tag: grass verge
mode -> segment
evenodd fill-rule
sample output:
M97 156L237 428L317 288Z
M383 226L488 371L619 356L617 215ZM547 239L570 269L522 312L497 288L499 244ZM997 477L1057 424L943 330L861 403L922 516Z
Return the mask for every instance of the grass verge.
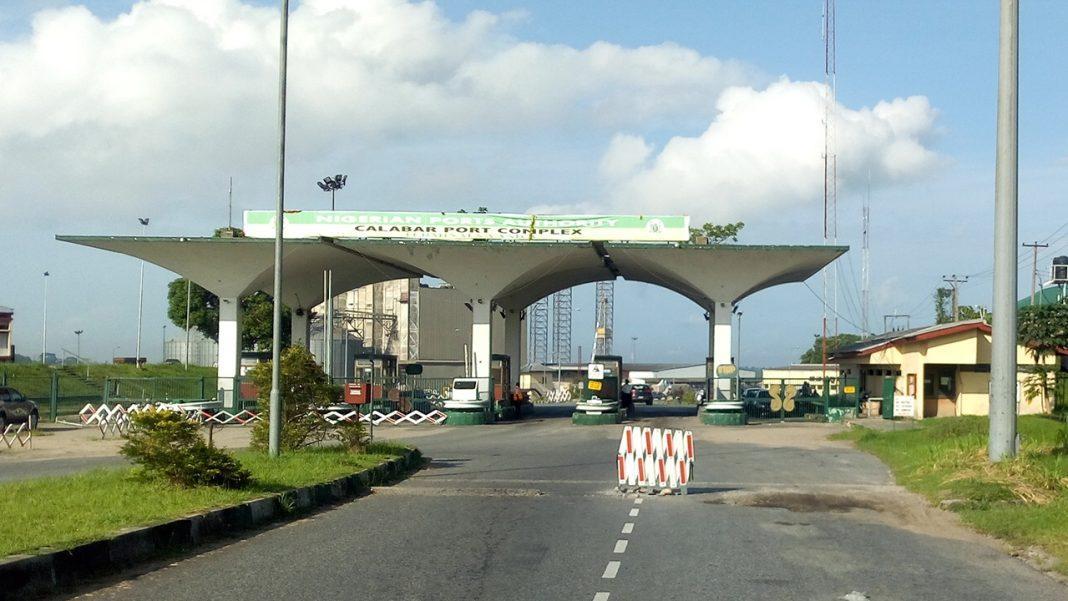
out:
M922 494L935 504L952 499L951 509L959 513L963 521L981 531L1001 538L1020 548L1039 545L1057 561L1054 569L1068 575L1068 428L1061 419L1039 416L1024 416L1019 419L1019 430L1022 442L1021 452L1015 460L990 465L986 458L988 423L987 417L966 417L923 420L916 429L882 432L860 427L838 434L835 438L853 440L858 447L877 456L890 467L898 482L913 491Z
M212 487L183 488L139 477L135 468L99 469L74 475L36 479L0 484L0 557L23 553L32 553L44 548L61 549L110 536L125 528L150 525L206 510L230 505L299 487L331 480L371 467L400 455L403 447L390 443L374 443L367 454L350 454L338 448L317 448L283 455L274 461L254 451L240 451L235 456L253 473L253 483L244 490L229 490Z

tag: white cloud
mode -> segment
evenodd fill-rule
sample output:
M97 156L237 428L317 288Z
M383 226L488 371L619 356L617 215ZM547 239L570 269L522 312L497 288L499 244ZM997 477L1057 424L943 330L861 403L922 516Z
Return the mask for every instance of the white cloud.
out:
M762 213L820 202L823 189L824 85L813 82L795 82L783 79L761 90L750 87L732 87L723 92L716 105L718 113L701 136L670 139L655 157L648 159L650 148L642 138L617 135L605 153L603 173L611 177L605 194L617 210L676 212L717 219L747 218ZM933 133L937 114L925 97L917 96L878 103L874 108L852 109L836 104L832 112L836 142L839 185L843 191L871 177L876 186L916 180L945 161L924 144Z
M0 44L0 149L12 174L0 205L34 197L48 174L61 172L79 198L52 202L67 210L131 208L165 189L188 192L190 208L204 205L204 178L219 171L269 178L275 144L278 24L277 9L230 0L146 0L114 19L102 19L80 6L37 12L30 36ZM752 67L705 56L672 43L631 49L600 41L584 49L516 40L508 30L516 15L475 11L460 21L448 19L434 2L411 3L398 0L304 0L290 19L289 122L290 155L296 161L332 154L351 155L382 144L404 145L406 140L516 136L639 128L648 120L687 120L711 110L710 100L726 87L758 81L761 76Z

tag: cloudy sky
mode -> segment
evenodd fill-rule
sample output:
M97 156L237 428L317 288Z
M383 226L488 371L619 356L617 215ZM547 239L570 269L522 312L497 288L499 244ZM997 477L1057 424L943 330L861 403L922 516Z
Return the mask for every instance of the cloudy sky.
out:
M437 210L486 206L495 211L661 212L690 214L695 221L746 221L742 243L820 243L822 234L823 56L820 1L642 2L307 0L293 3L290 27L288 205L322 209L330 201L313 184L325 174L348 173L349 185L338 197L339 208ZM134 354L138 263L133 259L58 243L55 234L136 234L138 216L150 216L152 234L206 234L226 222L226 179L233 176L235 209L270 208L273 200L278 13L276 3L253 0L7 0L0 9L0 234L8 250L0 258L0 303L16 309L16 343L22 355L40 353L44 270L49 277L49 352L73 348L73 330L82 329L86 355ZM838 101L832 111L839 160L839 241L855 248L840 263L839 328L855 332L859 325L860 205L870 186L872 210L872 322L880 329L884 313L910 313L913 325L932 321L931 293L944 273L971 274L961 302L990 304L997 5L994 0L964 4L920 2L870 3L841 0L838 12ZM1021 240L1049 240L1039 262L1068 251L1068 135L1066 71L1068 4L1032 2L1021 16ZM705 322L691 302L649 285L618 284L616 308L617 349L628 355L637 336L639 361L700 361L706 352ZM765 366L795 360L820 326L819 278L808 288L796 284L767 291L745 300L741 363ZM154 361L161 353L168 272L150 266L146 273L144 353ZM592 338L592 286L577 289L576 345ZM1021 291L1030 283L1028 264L1021 272ZM650 303L664 307L650 318Z

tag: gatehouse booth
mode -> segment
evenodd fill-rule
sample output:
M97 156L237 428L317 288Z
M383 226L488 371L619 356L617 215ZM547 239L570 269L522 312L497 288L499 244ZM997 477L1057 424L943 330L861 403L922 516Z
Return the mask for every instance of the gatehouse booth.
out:
M370 284L405 278L436 278L458 289L473 313L469 345L472 375L483 382L478 392L487 403L495 394L491 347L494 312L503 315L504 353L508 358L504 392L520 378L523 315L529 305L555 292L586 283L619 279L644 282L667 288L692 300L707 317L709 367L732 363L731 312L737 302L768 287L806 280L848 250L841 246L786 246L690 243L689 217L657 215L584 215L580 216L336 211L289 211L283 219L282 300L292 311L292 343L307 346L309 312L324 302L327 289L336 294ZM218 380L224 407L234 408L241 349L241 297L259 291L273 293L274 211L246 211L242 237L56 236L61 241L127 255L167 269L202 286L219 297ZM324 286L324 272L329 274L330 286Z

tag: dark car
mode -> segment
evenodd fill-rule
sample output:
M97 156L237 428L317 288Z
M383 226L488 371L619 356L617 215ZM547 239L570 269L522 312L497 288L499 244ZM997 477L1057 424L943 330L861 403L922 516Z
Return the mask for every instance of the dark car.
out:
M36 429L39 419L39 413L37 403L27 399L18 390L8 387L0 387L0 430L8 424L19 423L28 423L31 429Z
M753 417L768 417L771 413L771 395L768 390L761 388L750 388L743 391L742 396L742 400L747 414Z
M654 394L651 387L646 384L633 384L631 388L633 402L636 403L643 402L647 405L652 405L654 400Z

